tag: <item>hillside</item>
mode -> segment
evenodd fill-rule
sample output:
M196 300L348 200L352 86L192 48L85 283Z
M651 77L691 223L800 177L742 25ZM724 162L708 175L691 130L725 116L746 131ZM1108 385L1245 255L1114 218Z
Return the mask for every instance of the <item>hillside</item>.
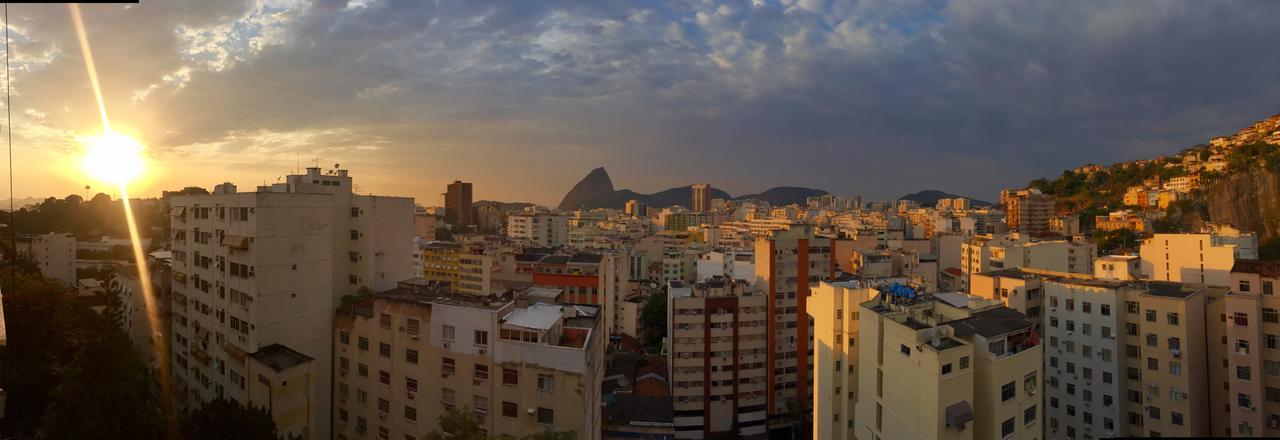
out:
M781 205L799 204L804 205L809 197L815 197L829 194L827 191L800 187L787 187L786 186L772 188L760 193L741 196L734 198L734 200L760 200L776 206Z

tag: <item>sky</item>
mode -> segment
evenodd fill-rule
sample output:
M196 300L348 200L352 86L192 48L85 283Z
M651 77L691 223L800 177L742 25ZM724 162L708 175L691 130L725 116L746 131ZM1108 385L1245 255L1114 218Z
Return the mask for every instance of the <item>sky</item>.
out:
M1240 1L868 0L647 1L625 0L511 2L391 0L146 0L136 5L84 5L82 9L113 129L131 134L147 145L148 175L129 191L136 196L230 181L246 188L275 181L301 164L348 168L362 193L415 197L423 205L437 205L448 181L474 181L476 198L553 204L594 167L605 166L617 187L647 192L703 181L737 196L787 184L885 200L927 188L992 200L1000 190L1086 163L1106 163L1171 153L1280 112L1279 2ZM100 132L96 107L68 10L64 5L11 5L15 196L85 194L78 139Z

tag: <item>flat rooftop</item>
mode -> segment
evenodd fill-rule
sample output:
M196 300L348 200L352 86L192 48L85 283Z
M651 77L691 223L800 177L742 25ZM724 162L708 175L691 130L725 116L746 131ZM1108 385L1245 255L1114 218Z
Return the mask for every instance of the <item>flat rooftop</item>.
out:
M1024 271L1019 268L1008 268L1006 269L995 270L979 273L982 275L1007 278L1015 278L1025 280L1039 277L1040 275Z
M277 372L280 372L297 365L312 361L314 359L284 345L278 344L273 344L262 348L250 356L259 362L270 367Z
M970 317L946 323L953 328L958 336L967 336L977 334L989 338L1031 328L1034 324L1021 313L1004 307L996 307L989 310L975 313Z
M1203 290L1205 286L1199 285L1182 283L1158 281L1151 281L1146 283L1147 293L1154 296L1174 298L1187 298Z

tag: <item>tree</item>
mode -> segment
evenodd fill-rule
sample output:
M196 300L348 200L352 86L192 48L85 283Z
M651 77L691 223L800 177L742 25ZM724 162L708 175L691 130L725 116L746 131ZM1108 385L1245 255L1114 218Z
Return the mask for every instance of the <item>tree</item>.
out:
M483 432L481 421L478 416L473 413L469 407L465 407L460 411L451 407L438 417L437 422L438 429L434 429L425 436L426 440L487 440L487 436Z
M225 439L248 440L277 440L279 436L270 413L264 408L250 408L228 399L221 398L205 404L199 409L194 411L186 418L183 429L186 440L214 440Z
M362 286L357 291L355 295L346 295L341 298L341 307L345 308L354 306L355 305L366 301L373 297L373 291L366 286Z
M657 345L666 334L667 320L666 308L667 304L667 296L665 291L660 291L651 295L646 302L639 317L641 325L644 327L643 332L645 336L646 345L652 346Z

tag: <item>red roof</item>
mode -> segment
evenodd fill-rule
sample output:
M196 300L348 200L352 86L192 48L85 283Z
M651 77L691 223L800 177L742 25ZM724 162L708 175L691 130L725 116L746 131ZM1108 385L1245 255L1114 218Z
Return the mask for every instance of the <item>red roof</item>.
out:
M946 273L953 275L958 276L962 275L961 269L950 267L943 270Z
M589 330L580 328L564 328L561 335L560 346L579 348L584 347Z

